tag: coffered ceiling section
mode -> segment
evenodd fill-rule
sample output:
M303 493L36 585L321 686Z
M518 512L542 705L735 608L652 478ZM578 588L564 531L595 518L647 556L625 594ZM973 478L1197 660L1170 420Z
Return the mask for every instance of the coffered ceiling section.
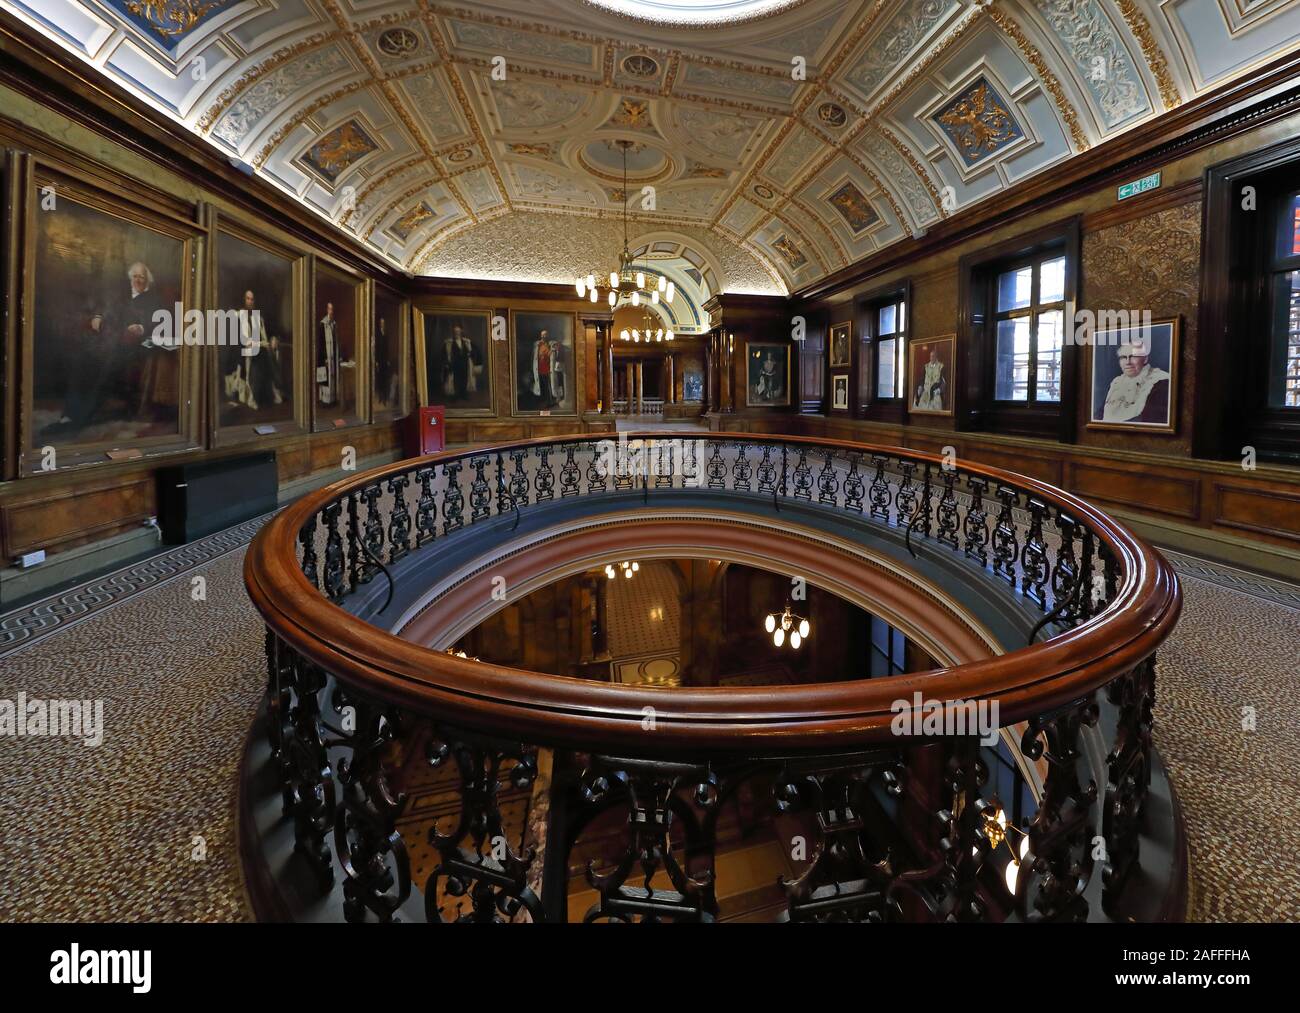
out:
M410 0L0 0L0 10L37 26L110 76L410 272L568 282L621 244L622 207L631 208L633 247L661 234L708 265L710 292L788 292L899 240L1252 69L1300 43L1300 0L652 0L498 0L466 6ZM626 189L620 141L629 141Z

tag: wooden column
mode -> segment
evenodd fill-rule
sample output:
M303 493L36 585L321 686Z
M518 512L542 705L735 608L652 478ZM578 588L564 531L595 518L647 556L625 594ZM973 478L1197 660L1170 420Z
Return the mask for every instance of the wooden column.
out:
M604 413L611 415L614 411L614 356L613 351L615 338L612 323L604 328L605 337L601 352L601 373L606 399L603 406Z
M674 357L671 352L664 355L664 377L665 381L664 392L664 405L677 403L676 390L675 386L676 380Z

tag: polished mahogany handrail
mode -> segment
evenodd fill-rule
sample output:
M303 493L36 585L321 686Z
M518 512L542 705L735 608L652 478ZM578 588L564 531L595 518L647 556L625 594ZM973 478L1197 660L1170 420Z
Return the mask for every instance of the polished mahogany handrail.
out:
M770 687L647 688L603 683L512 668L462 658L413 644L378 628L331 603L302 573L296 552L298 533L322 508L359 489L430 464L551 444L597 442L601 434L580 434L482 446L400 461L329 485L290 504L257 535L246 556L244 574L249 595L275 635L348 686L451 725L519 736L535 743L638 756L740 754L839 749L897 740L891 730L895 703L919 691L927 702L997 700L1003 725L1052 711L1096 690L1150 657L1175 625L1182 604L1177 578L1163 557L1113 519L1077 497L1043 482L962 460L962 471L1033 495L1075 517L1112 552L1120 578L1115 596L1098 614L1056 637L996 658L929 672L846 682ZM650 433L617 434L631 440L668 440L801 446L865 455L882 454L941 466L941 457L901 448L815 438L745 433Z

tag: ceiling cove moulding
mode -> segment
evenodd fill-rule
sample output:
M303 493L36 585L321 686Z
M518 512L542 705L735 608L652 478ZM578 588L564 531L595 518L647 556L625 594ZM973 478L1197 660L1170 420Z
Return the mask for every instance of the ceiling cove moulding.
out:
M562 251L616 221L629 200L638 231L687 230L698 248L728 262L718 290L778 293L809 289L850 266L1024 188L1162 115L1250 77L1300 45L1300 2L1222 0L490 0L472 5L421 0L306 0L0 0L0 17L40 33L146 106L172 119L400 271L440 271L564 283L580 265L560 263ZM542 222L558 244L531 266L504 262L496 244L528 222ZM626 193L604 154L620 139L638 144Z

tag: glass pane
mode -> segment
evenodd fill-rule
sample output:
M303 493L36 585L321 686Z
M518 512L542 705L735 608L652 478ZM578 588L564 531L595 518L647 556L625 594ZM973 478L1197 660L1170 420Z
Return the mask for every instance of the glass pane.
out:
M1030 305L1032 286L1032 266L1001 274L998 278L998 291L997 308L998 312L1026 307Z
M897 304L898 310L897 329L900 333L906 329L906 303L901 301Z
M1064 300L1065 258L1061 257L1044 262L1041 266L1039 303L1046 304Z
M895 322L895 304L889 304L880 308L879 313L879 317L878 336L882 336L895 333L896 329Z
M1057 310L1040 314L1038 320L1037 343L1037 364L1035 397L1036 401L1048 401L1055 402L1060 400L1061 352L1062 346L1063 311Z
M878 356L877 379L877 387L876 396L880 398L892 398L896 396L895 382L895 350L897 343L896 339L892 338L877 342Z
M1282 209L1276 224L1276 243L1275 256L1279 258L1288 258L1300 255L1300 194L1294 194L1282 202Z
M1026 401L1028 397L1030 336L1030 321L1028 316L1016 319L999 321L997 327L995 399L1005 401Z
M1270 368L1270 405L1274 407L1300 408L1300 270L1275 276L1275 319Z
M904 396L901 388L905 385L907 372L906 365L907 352L906 347L907 341L901 336L897 341L896 347L895 366L896 387L895 396Z

